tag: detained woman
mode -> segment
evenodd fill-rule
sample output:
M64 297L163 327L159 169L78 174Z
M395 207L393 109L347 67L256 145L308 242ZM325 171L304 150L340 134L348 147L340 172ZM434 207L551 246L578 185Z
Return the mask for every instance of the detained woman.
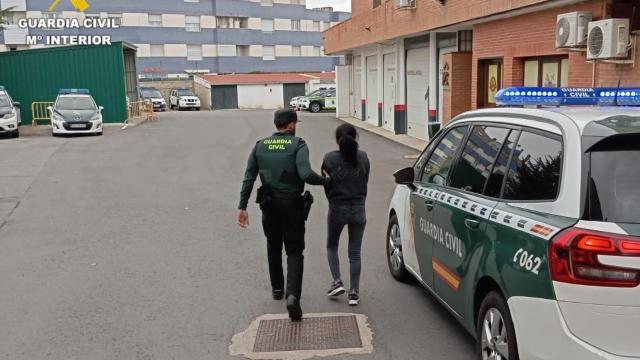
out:
M348 254L350 266L350 278L348 300L350 305L355 306L359 304L359 285L361 269L361 249L366 223L365 203L370 169L370 164L366 153L359 149L357 129L349 124L342 124L336 129L335 136L339 150L330 152L325 155L322 167L323 172L329 175L332 180L324 189L329 202L327 250L327 257L333 281L327 295L331 297L338 297L346 292L341 276L338 251L340 236L344 228L348 228Z

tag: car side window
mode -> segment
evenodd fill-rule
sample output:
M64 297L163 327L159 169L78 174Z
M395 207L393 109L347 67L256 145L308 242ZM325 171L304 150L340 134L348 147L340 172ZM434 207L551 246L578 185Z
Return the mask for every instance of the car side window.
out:
M518 130L512 130L507 138L493 167L493 169L485 188L484 195L495 198L499 198L501 194L502 188L507 172L509 161L512 155L514 147L516 144L520 131Z
M491 126L478 125L473 127L459 160L453 172L449 186L471 192L481 194L492 170L495 161L510 130L506 128L495 127Z
M508 200L527 201L543 201L556 199L559 191L563 154L562 137L549 133L542 134L523 130L519 139L510 164L504 190L503 198Z
M431 154L425 166L419 182L427 184L445 185L450 169L454 162L457 151L463 140L468 130L468 126L460 126L452 129L442 138Z

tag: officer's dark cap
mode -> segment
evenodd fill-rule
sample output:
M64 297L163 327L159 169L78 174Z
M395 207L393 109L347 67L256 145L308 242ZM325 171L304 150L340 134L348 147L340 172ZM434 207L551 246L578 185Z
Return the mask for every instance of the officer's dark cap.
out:
M291 123L297 123L298 119L297 114L294 110L286 109L282 109L276 111L274 115L274 123L277 128L280 129L287 127Z

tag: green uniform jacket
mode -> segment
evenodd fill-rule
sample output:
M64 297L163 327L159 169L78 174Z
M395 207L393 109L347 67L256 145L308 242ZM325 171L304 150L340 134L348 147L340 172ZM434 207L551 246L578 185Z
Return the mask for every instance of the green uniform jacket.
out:
M246 210L255 181L260 174L275 192L294 193L302 194L305 183L312 185L324 185L329 182L329 178L319 175L312 170L309 160L309 151L305 141L286 132L278 132L257 142L252 151L248 160L241 192L240 201L238 208L242 210Z

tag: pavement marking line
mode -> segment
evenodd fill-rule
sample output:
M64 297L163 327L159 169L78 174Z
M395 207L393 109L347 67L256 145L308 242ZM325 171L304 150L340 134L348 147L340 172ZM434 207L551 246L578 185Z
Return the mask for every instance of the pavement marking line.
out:
M345 313L309 313L304 315L303 319L325 318L336 317L355 317L360 335L360 341L361 347L351 348L342 348L319 350L305 350L285 351L263 352L253 352L261 321L288 320L288 314L269 314L263 315L257 318L251 323L247 329L233 336L231 345L229 347L229 353L233 356L243 356L248 359L257 360L275 359L284 360L300 360L309 359L315 357L324 357L348 354L371 354L373 350L372 338L373 334L369 326L367 316L361 314ZM303 333L300 337L304 337Z

